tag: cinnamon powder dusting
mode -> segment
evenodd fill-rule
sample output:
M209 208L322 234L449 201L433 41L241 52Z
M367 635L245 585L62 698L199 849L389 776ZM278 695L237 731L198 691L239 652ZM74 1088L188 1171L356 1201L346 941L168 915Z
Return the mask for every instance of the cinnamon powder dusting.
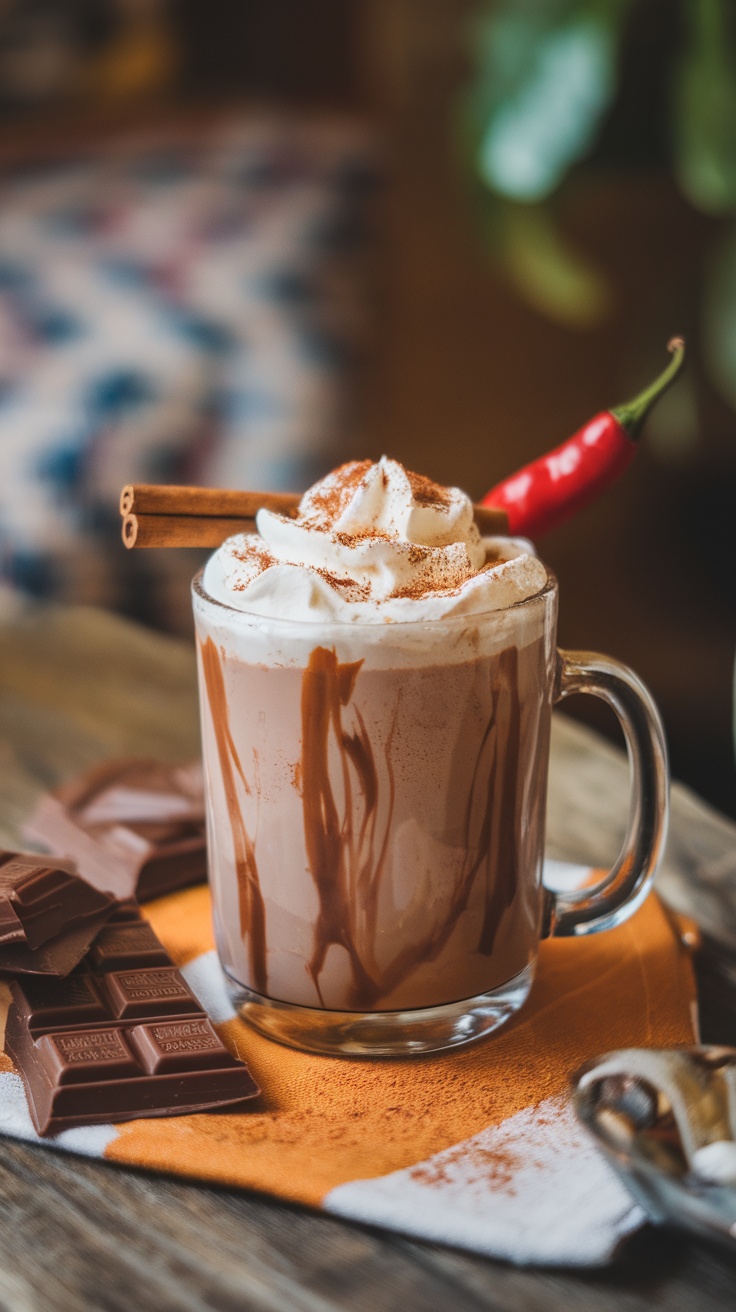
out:
M315 567L315 571L327 584L341 595L346 602L361 602L368 601L370 597L370 586L366 583L360 584L348 578L338 575L323 567Z
M520 1164L520 1155L507 1148L487 1148L479 1144L463 1143L453 1150L447 1151L437 1161L420 1163L410 1171L411 1178L426 1186L438 1188L467 1181L468 1173L472 1173L474 1181L483 1182L494 1192L502 1192L515 1197L516 1191L513 1185L514 1174ZM462 1177L455 1172L455 1167L461 1167Z
M338 544L349 548L358 543L377 540L392 541L392 536L389 532L373 526L361 529L354 529L349 532L334 531L332 535L334 541Z
M371 467L371 460L348 462L337 468L323 483L309 492L309 508L305 519L322 523L327 527L338 519L349 503Z
M256 563L261 574L279 563L261 540L253 535L250 535L247 540L247 545L243 548L236 548L233 552L235 559L247 564ZM234 579L231 585L234 592L245 592L251 581L251 577L243 580Z
M442 486L425 476L406 470L406 476L410 485L413 498L419 505L430 506L442 510L447 510L451 504L451 490Z

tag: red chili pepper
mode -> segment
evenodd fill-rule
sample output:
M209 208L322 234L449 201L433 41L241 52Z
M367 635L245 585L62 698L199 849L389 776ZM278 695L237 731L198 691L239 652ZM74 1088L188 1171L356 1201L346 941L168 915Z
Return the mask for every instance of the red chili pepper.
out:
M536 538L556 527L607 489L626 469L636 453L638 436L650 408L676 379L684 362L685 344L681 338L673 338L667 345L673 357L666 369L649 387L628 403L597 415L558 448L532 462L488 492L481 504L506 510L509 534Z

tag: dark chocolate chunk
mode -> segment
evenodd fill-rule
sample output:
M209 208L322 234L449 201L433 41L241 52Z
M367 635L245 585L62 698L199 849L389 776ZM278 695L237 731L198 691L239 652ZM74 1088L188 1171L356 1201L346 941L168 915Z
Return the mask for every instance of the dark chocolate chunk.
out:
M76 972L64 980L13 979L6 1029L6 1049L22 1075L34 1124L41 1135L76 1126L231 1108L255 1097L260 1092L244 1064L230 1054L149 925L137 917L134 905L118 907L115 920L105 929Z
M61 981L33 978L11 981L11 992L16 1009L28 1027L34 1033L56 1028L66 1028L76 1025L107 1023L112 1020L109 1010L98 992L96 979L83 974L72 975Z
M139 924L144 923L141 919L140 910L136 899L132 898L128 898L113 904L113 909L108 921L109 925L132 922Z
M125 759L102 763L42 798L25 829L26 837L73 858L84 877L97 887L122 898L137 896L141 902L206 879L206 850L202 775L199 763L177 768L154 761Z
M113 899L76 874L72 862L41 857L37 855L0 851L0 948L13 945L22 945L31 950L36 950L63 931L81 923L88 917L111 912Z
M53 928L46 927L45 918L60 907L60 898L71 877L67 872L32 858L28 860L19 854L2 852L0 858L0 942L24 942L35 948L53 933Z
M64 978L78 965L109 919L108 912L104 911L87 917L71 928L63 930L55 937L34 950L21 943L0 944L0 972L15 974L29 974Z
M148 922L138 920L127 923L111 923L98 934L90 951L89 960L95 969L114 970L133 965L140 967L168 965L169 958Z

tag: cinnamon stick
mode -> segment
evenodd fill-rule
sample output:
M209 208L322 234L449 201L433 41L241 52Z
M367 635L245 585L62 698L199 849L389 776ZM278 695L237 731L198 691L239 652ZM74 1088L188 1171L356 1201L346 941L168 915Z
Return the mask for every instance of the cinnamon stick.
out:
M295 494L151 485L129 485L122 490L120 505L123 517L122 534L125 547L216 547L232 535L253 529L253 523L257 509L264 508L283 514L294 515L300 498ZM483 535L504 534L508 529L506 512L492 507L474 506L475 520Z
M295 512L300 498L298 494L166 485L132 484L122 488L120 500L120 513L124 516L132 514L254 519L256 512L262 507L287 515Z
M239 533L254 531L254 518L216 516L129 514L123 517L122 534L124 544L127 548L162 547L217 547L229 537Z
M503 509L489 506L474 504L474 518L482 536L507 535L509 530L507 513Z

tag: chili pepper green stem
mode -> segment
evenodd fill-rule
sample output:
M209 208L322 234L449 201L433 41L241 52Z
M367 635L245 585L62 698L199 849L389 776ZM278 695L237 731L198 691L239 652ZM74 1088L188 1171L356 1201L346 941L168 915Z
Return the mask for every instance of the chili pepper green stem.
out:
M667 345L672 357L667 367L653 383L632 400L612 409L610 412L632 441L637 441L645 419L651 407L676 379L681 371L685 358L685 341L679 337L673 337Z

